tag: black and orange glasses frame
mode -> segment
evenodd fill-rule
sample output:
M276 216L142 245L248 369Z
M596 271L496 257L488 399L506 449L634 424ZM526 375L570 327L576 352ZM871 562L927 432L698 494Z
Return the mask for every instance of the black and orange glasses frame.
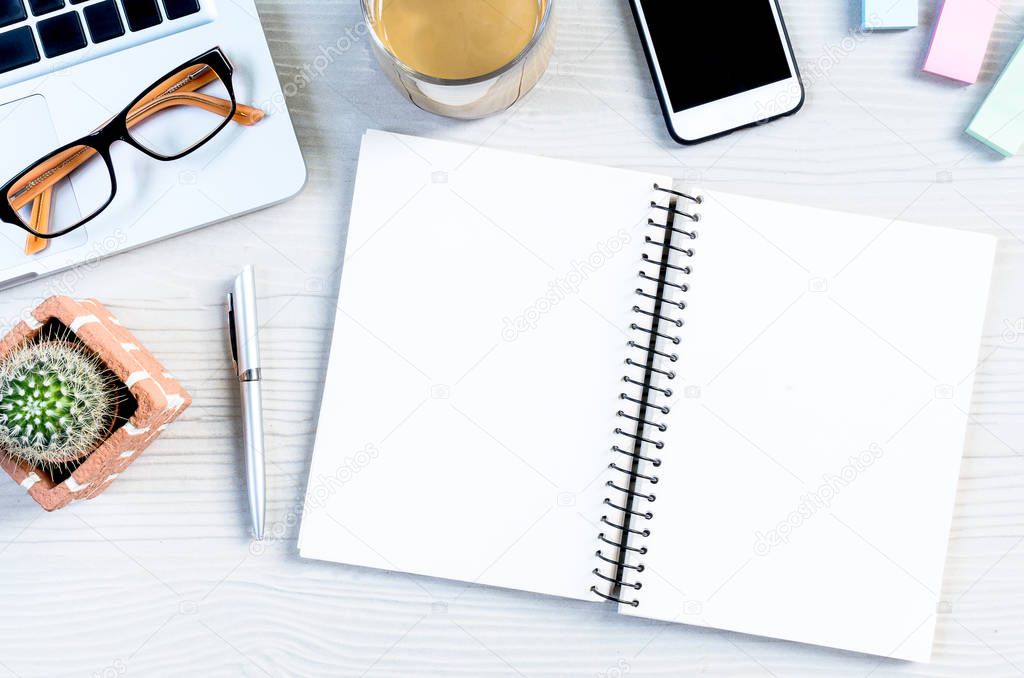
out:
M46 241L74 231L89 222L110 205L117 191L116 174L111 156L111 145L121 140L158 161L173 161L192 153L207 143L232 121L247 126L255 124L264 118L263 110L237 103L233 84L234 68L222 50L217 47L178 66L156 81L119 113L93 132L59 148L30 165L0 187L0 219L29 233L25 248L26 254L33 254L46 248ZM54 216L54 192L63 180L82 179L87 165L91 174L87 198L77 195L79 213Z

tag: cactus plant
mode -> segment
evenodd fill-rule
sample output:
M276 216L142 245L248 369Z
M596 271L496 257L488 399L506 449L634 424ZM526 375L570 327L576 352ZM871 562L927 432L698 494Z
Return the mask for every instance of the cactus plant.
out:
M0 451L37 467L52 468L67 464L92 452L109 434L117 412L118 391L113 376L98 357L82 345L72 340L54 341L43 340L27 343L15 349L0 366Z
M104 305L93 299L76 300L58 295L45 299L0 339L0 385L26 378L27 370L15 367L25 359L22 353L36 345L54 344L46 349L31 348L32 352L53 350L56 346L81 352L73 360L83 356L101 367L102 379L109 381L107 405L96 408L97 400L83 398L87 390L68 390L67 398L74 396L78 407L93 412L104 410L84 431L75 430L78 444L63 444L41 457L37 446L20 452L36 462L11 454L21 446L9 433L0 442L0 469L46 511L55 511L74 501L99 498L161 436L162 432L188 408L192 401L191 396L132 332L122 325ZM0 388L0 405L13 397L14 387ZM13 405L11 410L0 410L6 417L0 431L8 424ZM66 416L70 418L71 402L65 402Z

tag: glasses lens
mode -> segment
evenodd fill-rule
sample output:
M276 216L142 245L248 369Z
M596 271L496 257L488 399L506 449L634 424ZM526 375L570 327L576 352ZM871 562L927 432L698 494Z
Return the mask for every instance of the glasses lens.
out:
M56 236L68 231L100 211L109 201L112 194L112 183L108 165L96 150L88 146L75 146L54 154L36 164L22 175L9 190L5 197L24 225L36 234Z
M200 144L221 129L232 112L232 96L224 83L211 66L200 64L184 68L157 85L129 110L127 117L128 132L134 141L155 154L166 157L177 156Z

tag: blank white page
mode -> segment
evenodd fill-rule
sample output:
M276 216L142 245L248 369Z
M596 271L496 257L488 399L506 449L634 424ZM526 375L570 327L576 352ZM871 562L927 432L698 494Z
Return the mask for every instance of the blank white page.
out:
M628 614L720 628L914 660L929 660L946 550L996 241L989 236L712 193L703 206L677 365L658 485L646 488L656 493L641 590L631 593L641 604L621 610Z
M302 556L589 600L600 509L614 426L637 270L654 183L668 178L372 131L363 137L333 339L299 543Z

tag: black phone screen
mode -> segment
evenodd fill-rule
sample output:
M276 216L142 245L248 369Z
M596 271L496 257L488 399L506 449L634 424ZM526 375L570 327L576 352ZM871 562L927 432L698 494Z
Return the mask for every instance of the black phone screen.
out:
M777 28L770 0L695 0L637 0L641 5L673 110L677 112L786 79L792 75L781 35Z

